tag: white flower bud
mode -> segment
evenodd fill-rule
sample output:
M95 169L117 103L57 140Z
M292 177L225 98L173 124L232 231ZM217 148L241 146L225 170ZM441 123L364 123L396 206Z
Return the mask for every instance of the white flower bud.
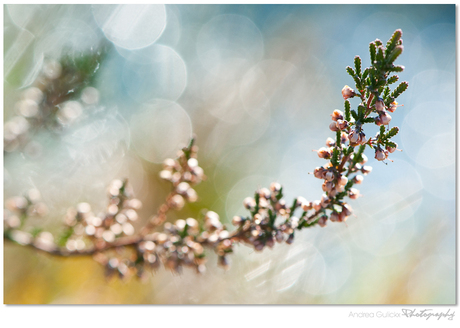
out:
M329 171L328 170L325 174L325 179L328 181L332 181L334 179L334 175L333 172Z

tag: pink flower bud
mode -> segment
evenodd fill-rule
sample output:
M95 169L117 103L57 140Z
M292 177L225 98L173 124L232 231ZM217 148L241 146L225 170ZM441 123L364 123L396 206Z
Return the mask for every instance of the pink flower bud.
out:
M329 182L324 182L322 186L323 191L326 192L332 192L330 191L334 188L334 184L332 182L328 181Z
M321 158L329 159L331 156L331 150L328 148L322 147L316 152L318 153L318 157Z
M345 186L348 182L348 178L345 176L340 176L340 178L338 180L338 184L342 186Z
M375 106L376 111L380 112L385 110L385 106L383 100L380 98L376 101Z
M388 125L390 122L392 118L386 111L384 111L379 114L379 116L380 122L384 125Z
M333 121L342 120L343 118L343 112L339 110L334 110L332 114L331 113L332 119Z
M348 138L348 134L346 132L342 132L341 135L341 142L342 144L346 143L349 139Z
M323 174L325 170L324 167L317 167L315 168L313 173L315 177L319 179L323 179Z
M322 207L321 206L321 201L317 200L315 200L312 204L312 206L315 211L319 211Z
M337 120L337 127L341 130L343 130L347 128L348 126L348 122L345 120Z
M336 212L332 212L330 216L330 220L331 222L335 222L339 221L339 214Z
M318 221L318 223L321 227L325 227L326 225L327 220L327 216L321 216Z
M393 153L396 149L397 150L398 145L395 143L395 146L397 147L386 147L386 149L389 153Z
M330 122L329 128L331 131L336 132L338 129L337 123L336 122L332 122L331 124Z
M357 199L360 195L360 193L358 189L354 188L350 188L349 193L349 197L352 199Z
M348 204L344 204L342 207L342 212L346 217L347 215L347 217L351 215L353 211L351 206Z
M355 94L354 90L347 85L346 84L342 90L342 95L345 100L346 100L355 96Z
M354 183L357 184L361 184L364 178L362 175L356 175L353 179Z
M332 137L328 137L326 141L326 146L328 147L332 147L336 144L335 143L334 139L330 138Z

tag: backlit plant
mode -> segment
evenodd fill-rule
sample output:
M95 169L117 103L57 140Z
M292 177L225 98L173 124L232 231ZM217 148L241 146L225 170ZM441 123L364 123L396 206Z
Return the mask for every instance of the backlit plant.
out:
M46 206L40 202L38 190L31 190L23 195L5 200L4 223L4 236L6 240L57 256L90 256L105 266L107 276L118 275L125 278L134 275L142 277L146 271L157 268L162 264L169 269L179 273L183 267L193 267L198 273L205 270L205 249L212 249L217 253L220 266L228 267L228 257L236 244L243 243L259 251L282 242L293 243L296 231L318 225L323 228L329 222L345 222L353 211L346 199L357 199L361 192L355 187L363 182L363 177L373 170L367 165L366 148L371 148L376 159L384 162L399 147L392 139L399 131L398 127L390 127L391 117L399 105L396 100L408 87L407 82L401 82L393 90L391 86L400 80L397 74L405 68L393 64L403 51L401 30L396 30L385 46L378 38L369 44L371 67L363 69L360 56L354 57L354 67L345 68L354 80L354 89L346 85L342 90L345 109L332 111L329 128L335 135L326 139L326 145L316 151L319 157L328 161L324 165L313 170L314 177L323 180L321 198L309 201L300 196L288 203L283 198L283 187L275 181L269 187L257 190L253 196L244 198L243 203L249 214L233 217L232 223L237 229L230 232L217 213L208 210L203 219L183 218L172 223L167 221L169 212L183 208L187 202L194 202L199 198L194 188L205 178L203 170L198 164L197 155L198 149L194 139L179 152L176 159L165 159L160 177L171 185L171 191L164 202L139 231L135 231L132 222L138 220L137 212L143 204L135 197L127 180L114 180L108 188L108 201L106 211L97 215L88 203L80 203L66 212L62 233L57 236L36 227L26 227L28 217L47 215ZM7 152L21 150L28 145L27 130L50 124L65 128L81 111L80 106L89 106L98 99L97 90L89 86L91 80L90 75L97 70L94 60L98 60L104 52L98 52L88 57L82 57L81 63L72 63L65 59L60 62L48 63L35 86L25 91L23 98L18 103L18 115L5 124L4 146ZM63 83L78 65L87 68L78 75L81 79L72 79L79 87ZM57 87L63 85L78 92L83 104L77 101ZM381 127L375 136L366 135L365 124L374 124Z

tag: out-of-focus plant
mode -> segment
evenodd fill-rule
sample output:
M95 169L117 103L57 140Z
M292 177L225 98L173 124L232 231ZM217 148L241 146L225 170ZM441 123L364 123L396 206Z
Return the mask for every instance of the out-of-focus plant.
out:
M228 266L227 254L232 253L235 244L242 243L252 246L258 251L284 241L290 244L294 241L295 231L317 225L324 227L329 222L344 222L352 213L352 208L344 199L355 199L361 195L355 185L363 183L363 176L371 172L372 167L365 165L367 158L364 152L367 147L372 148L376 159L383 162L399 147L390 139L398 133L398 127L389 128L392 114L399 105L396 100L408 87L407 82L402 82L392 90L390 86L398 81L397 73L402 72L404 68L393 64L403 50L401 30L396 30L385 46L379 39L370 43L371 66L363 70L360 56L354 58L354 67L345 68L355 81L355 89L345 85L341 93L345 100L344 111L334 110L329 128L335 133L335 138L326 139L326 146L317 150L318 156L329 161L324 165L314 169L313 176L325 181L322 186L324 193L319 200L309 201L302 197L295 198L289 206L283 198L283 187L275 182L268 187L257 190L254 196L245 198L243 202L250 214L243 216L235 216L231 222L237 229L230 232L215 212L209 211L200 219L189 218L177 220L173 223L167 222L168 212L182 209L186 202L195 202L198 197L193 187L205 179L203 170L198 164L195 140L179 152L176 159L165 159L160 177L171 184L172 190L158 210L139 231L135 231L132 222L138 219L137 211L142 205L140 200L134 198L127 180L114 180L108 188L108 203L106 212L96 215L88 203L81 203L67 211L64 228L58 237L34 227L28 230L23 227L29 215L46 215L46 206L39 202L39 192L35 190L29 191L27 195L14 197L6 201L4 238L9 241L57 256L91 256L105 266L107 276L117 274L121 277L136 275L143 277L146 270L158 268L162 264L173 271L180 272L183 266L194 267L199 273L205 270L205 249L212 249L217 253L220 266ZM39 85L28 89L18 106L18 116L12 119L15 126L34 119L66 124L74 115L75 110L65 109L70 105L69 94L81 94L81 99L90 103L94 100L95 93L88 84L97 68L98 57L82 58L81 63L67 61L48 63L39 80ZM5 151L18 150L22 142L16 141L22 134L8 126L13 124L10 120L5 126ZM365 124L375 124L381 127L375 137L367 137L364 131ZM359 98L359 104L352 110L351 98Z

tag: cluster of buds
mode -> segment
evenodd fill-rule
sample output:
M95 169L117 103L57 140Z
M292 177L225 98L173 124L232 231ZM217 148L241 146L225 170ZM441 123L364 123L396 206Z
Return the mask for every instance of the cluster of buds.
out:
M86 87L82 89L80 99L70 100L61 99L62 95L59 89L60 79L63 72L63 68L59 62L51 60L44 63L42 70L33 85L22 92L20 99L15 104L15 115L4 124L4 148L6 152L12 152L20 149L32 155L34 155L39 147L30 141L30 134L34 131L36 127L43 126L54 129L60 129L74 122L88 108L95 105L99 102L99 91L93 87Z
M329 126L330 130L334 132L338 131L339 130L344 130L349 126L349 122L346 120L344 120L343 113L342 111L338 110L334 110L332 115L331 113L331 116L333 121Z
M354 146L359 145L363 145L367 143L368 141L363 131L359 131L359 129L357 128L355 129L354 129L349 133L348 137L350 144L350 145Z
M378 114L378 115L375 119L375 124L379 126L384 125L388 125L390 122L392 118L388 113L385 106L383 99L379 98L375 103L374 107ZM394 112L396 108L396 106L391 106L392 110L392 112Z
M289 244L293 243L295 229L300 228L301 222L300 217L294 216L294 212L297 207L304 206L312 208L311 203L299 198L293 207L289 208L282 196L282 186L275 182L271 184L269 189L263 187L257 191L254 198L248 197L244 200L243 204L251 213L250 217L235 216L232 221L232 224L237 227L236 237L235 238L253 246L256 251L262 251L265 246L272 248L276 242L280 243L285 241Z
M218 256L219 265L226 267L228 266L227 254L232 252L233 243L228 232L220 221L217 213L210 211L206 213L204 225L201 227L197 220L190 218L177 220L173 223L165 222L163 232L156 232L146 235L136 246L135 254L131 254L123 257L116 255L105 259L106 273L109 276L117 272L119 276L124 277L135 273L140 277L144 276L146 272L158 269L162 263L165 268L177 273L182 272L183 267L193 268L196 272L201 273L205 272L206 268L205 247L213 248Z
M95 215L91 209L91 205L85 202L80 203L74 208L70 208L67 212L64 223L68 226L70 233L66 236L65 245L68 251L79 251L83 250L88 242L95 245L97 249L103 247L108 243L113 243L118 237L134 235L135 230L132 223L138 219L137 211L141 208L142 204L138 199L132 198L132 191L126 181L113 180L108 189L109 203L105 212Z
M11 230L20 228L24 223L25 218L30 217L42 217L46 215L48 211L47 206L41 201L41 197L40 192L36 189L31 189L23 196L17 196L6 199L5 204L6 208L4 212L4 224L5 230Z
M198 147L193 144L193 138L190 146L178 152L178 159L167 158L163 163L163 169L160 173L160 178L171 182L173 186L173 192L167 204L172 208L180 210L185 205L185 200L189 202L196 202L198 198L197 192L191 187L200 183L205 177L203 170L198 164L197 155Z

